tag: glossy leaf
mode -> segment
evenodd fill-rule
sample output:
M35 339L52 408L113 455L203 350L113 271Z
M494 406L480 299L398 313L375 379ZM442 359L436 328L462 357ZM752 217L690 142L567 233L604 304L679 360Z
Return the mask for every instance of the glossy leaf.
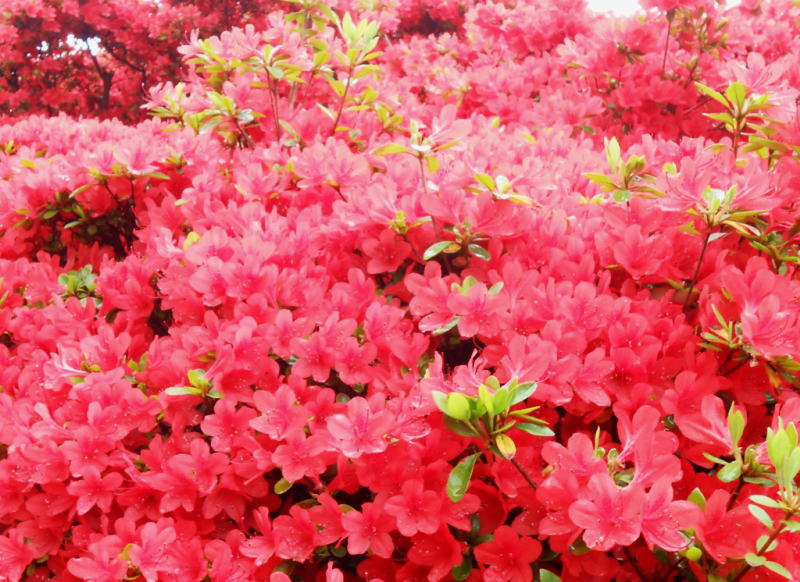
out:
M454 502L460 501L465 495L472 477L475 464L481 453L475 453L461 460L451 471L447 480L446 491L449 499Z

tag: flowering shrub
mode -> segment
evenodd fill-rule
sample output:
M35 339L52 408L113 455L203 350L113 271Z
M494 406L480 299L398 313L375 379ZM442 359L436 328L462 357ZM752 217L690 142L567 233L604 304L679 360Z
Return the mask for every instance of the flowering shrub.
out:
M219 35L195 34L177 50L185 67L178 77L152 86L145 106L153 118L139 123L31 115L0 125L0 580L211 582L313 580L423 581L800 580L800 397L800 232L799 7L786 0L723 9L713 2L648 2L649 11L633 19L594 18L580 2L302 2L273 4ZM77 52L50 65L114 58L114 45L95 55ZM36 101L37 93L6 92L2 98ZM75 111L93 112L84 93Z

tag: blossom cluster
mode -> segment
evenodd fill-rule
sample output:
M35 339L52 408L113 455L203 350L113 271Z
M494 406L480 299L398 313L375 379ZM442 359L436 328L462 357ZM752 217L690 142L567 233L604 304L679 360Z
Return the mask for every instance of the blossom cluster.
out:
M151 87L144 107L152 118L133 125L114 119L24 116L0 126L0 580L210 582L315 580L520 582L639 580L754 581L800 579L800 447L796 425L800 422L800 116L800 8L788 0L746 2L728 10L709 0L653 1L634 19L598 18L579 0L330 2L287 2L213 37L195 32L180 49L181 75Z

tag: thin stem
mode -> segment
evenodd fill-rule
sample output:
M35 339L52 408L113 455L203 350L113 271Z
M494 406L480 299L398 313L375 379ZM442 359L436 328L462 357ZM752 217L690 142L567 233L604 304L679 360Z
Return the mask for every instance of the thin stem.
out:
M296 102L291 102L291 107L299 106L299 104L305 104L308 100L308 96L315 77L316 71L314 68L310 73L309 78L303 90L301 98Z
M234 124L237 131L239 135L238 136L237 141L241 146L244 141L243 147L253 148L255 145L251 137L240 124L238 120L234 119Z
M273 107L274 128L275 128L276 141L279 142L281 134L280 126L279 107L278 101L277 88L275 88L270 91L272 97Z
M730 511L738 498L745 483L743 476L739 480L736 488L730 497L726 507L726 511Z
M424 193L428 194L429 190L427 186L427 181L425 168L422 156L417 156L418 165ZM437 240L441 240L442 238L441 231L435 217L431 216L431 220ZM449 255L445 254L443 254L445 271L449 274L452 272Z
M267 66L264 64L264 69L266 73L267 82L270 99L270 104L272 111L276 142L279 142L281 133L279 119L279 111L278 98L277 85L273 83L272 77Z
M422 256L417 249L413 243L412 243L407 234L402 236L410 246L412 251L420 263L424 265L425 262Z
M664 575L661 579L662 582L668 582L670 576L673 571L678 570L681 566L686 560L686 557L682 557L671 565Z
M662 77L665 73L665 69L668 51L670 38L671 34L671 24L673 20L674 16L674 11L669 11L666 16L667 24L666 38L665 43L662 61L661 73Z
M746 359L740 361L729 369L724 371L720 371L718 375L724 376L728 376L730 375L745 365L749 361Z
M693 277L692 277L683 307L684 311L687 309L692 296L693 291L698 279L700 271L712 232L712 228L709 228L704 239L703 244Z
M534 482L525 470L519 463L516 459L512 457L513 458L509 459L512 464L522 476L526 481L532 489L536 489L537 487L536 483Z
M341 117L352 80L353 74L353 68L351 67L348 71L348 76L342 96L340 102L337 114L334 120L333 126L331 132L331 136L335 135L338 124Z
M628 560L631 566L634 570L639 578L643 582L648 582L648 579L637 563L635 558L630 550L629 546L623 546L623 552Z
M782 523L769 537L757 550L756 555L761 556L765 553L770 546L785 529L787 527L786 523ZM737 574L734 577L731 582L737 582L753 567L748 564L744 564ZM791 511L786 513L784 522L788 521L794 516L794 512Z
M299 92L298 83L294 82L290 89L288 108L293 111L295 106L298 92ZM307 37L307 32L310 27L309 24L309 15L310 13L309 8L305 8L303 12L302 25L300 32L303 37ZM314 72L312 69L310 82L313 78Z

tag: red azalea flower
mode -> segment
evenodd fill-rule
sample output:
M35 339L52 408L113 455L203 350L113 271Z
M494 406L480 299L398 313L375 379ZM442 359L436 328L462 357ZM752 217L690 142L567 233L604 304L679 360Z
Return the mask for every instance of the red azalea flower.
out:
M83 515L96 505L101 511L108 512L118 490L124 479L118 472L110 473L101 478L99 473L95 468L87 469L83 479L71 483L67 489L70 494L78 497L76 508L78 515Z
M723 490L716 490L710 496L695 528L697 537L702 543L705 550L719 563L725 563L728 558L741 558L755 547L759 536L767 532L766 528L753 517L745 504L736 505L732 510L727 509L731 494Z
M428 575L428 582L437 582L449 574L451 569L462 561L462 551L463 543L456 541L445 527L433 534L418 534L412 538L413 545L408 552L408 560L413 564L430 567Z
M347 415L341 414L335 414L329 417L327 423L327 428L334 440L334 444L342 453L351 458L357 458L366 453L375 453L384 451L388 444L385 438L387 432L393 424L393 416L387 411L373 412L367 400L361 397L357 397L350 400L347 405Z
M631 485L620 489L608 475L596 474L590 479L587 489L587 498L576 501L569 508L569 517L576 525L585 529L583 538L587 546L595 550L608 551L616 545L630 546L641 534L642 513L645 499L644 489L637 485Z
M385 519L383 503L378 497L374 503L364 503L360 511L352 511L345 513L342 517L342 526L348 533L348 552L352 555L362 554L369 550L379 557L390 558L394 549L394 543L390 534L394 527L390 520Z
M32 550L31 545L26 544L21 533L16 530L10 530L4 535L0 536L0 575L8 580L16 581L20 579L23 573L33 559L37 557Z
M677 531L692 527L698 520L701 513L699 509L694 503L687 501L672 501L673 495L672 486L666 481L657 481L648 493L644 506L642 516L642 533L649 547L657 546L666 551L679 551L685 548L691 540Z
M484 582L527 582L531 580L533 575L530 564L540 556L542 547L538 541L529 537L520 537L511 526L501 526L495 530L493 540L481 544L476 547L474 553L477 560L481 563L490 566L484 573Z
M422 482L415 479L404 482L402 486L402 494L391 497L386 501L385 508L386 513L395 517L398 529L402 535L410 537L419 532L431 534L438 530L442 520L440 515L442 503L441 494L429 490L425 490Z

